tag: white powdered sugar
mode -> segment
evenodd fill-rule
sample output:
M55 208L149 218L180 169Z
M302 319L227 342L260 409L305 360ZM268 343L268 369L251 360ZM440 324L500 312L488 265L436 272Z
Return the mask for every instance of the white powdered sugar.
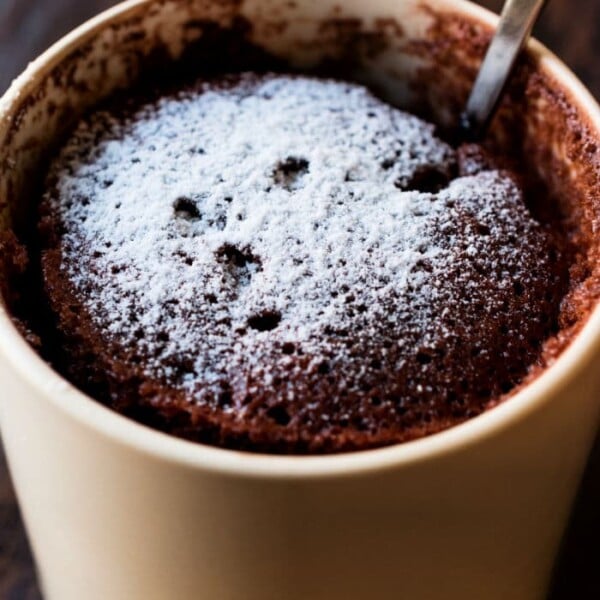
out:
M381 102L359 85L291 76L243 77L229 86L200 88L164 98L124 118L101 111L80 124L52 166L50 179L55 189L45 197L66 230L61 239L65 273L85 300L91 315L102 334L143 356L149 377L169 378L173 385L192 391L198 400L222 379L260 372L268 385L270 360L286 361L286 343L300 349L314 361L343 359L346 345L335 345L336 334L355 336L367 348L381 330L395 330L398 345L406 344L406 354L453 333L440 326L440 316L454 310L460 319L474 297L483 313L493 310L493 299L481 294L472 275L482 264L496 290L511 284L510 275L525 276L518 252L518 236L535 225L523 205L520 191L506 174L489 170L454 179L435 193L419 191L425 171L449 180L455 161L455 151L435 137L431 125ZM490 254L490 243L501 247Z

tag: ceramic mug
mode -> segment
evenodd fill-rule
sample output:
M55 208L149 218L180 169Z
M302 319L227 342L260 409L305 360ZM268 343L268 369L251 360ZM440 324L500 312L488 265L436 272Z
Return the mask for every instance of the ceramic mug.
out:
M3 441L45 595L48 600L151 600L204 598L214 600L488 599L528 600L545 596L553 562L596 428L600 405L600 311L593 311L568 347L550 367L501 405L465 423L425 439L381 449L338 455L305 457L269 456L206 447L153 431L108 410L73 387L49 367L22 338L4 309L0 306L0 421ZM112 8L65 37L29 66L0 101L0 228L34 217L29 202L47 153L78 116L116 88L126 88L154 55L175 58L212 28L233 31L296 66L308 68L334 58L402 106L421 102L442 122L456 118L497 18L471 3L447 0L349 0L340 5L334 0L133 0ZM503 108L492 133L502 143L503 120L522 112L522 142L539 173L572 189L597 177L600 110L589 94L561 62L534 40L529 45L521 90L511 99L523 109ZM585 208L591 224L595 204Z

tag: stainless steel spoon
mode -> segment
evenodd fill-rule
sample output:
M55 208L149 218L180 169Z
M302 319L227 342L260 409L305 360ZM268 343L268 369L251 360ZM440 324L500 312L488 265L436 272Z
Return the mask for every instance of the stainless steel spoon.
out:
M484 135L488 125L492 118L519 53L530 33L546 0L506 0L497 29L482 63L462 117L461 127L464 138L472 140L480 139Z

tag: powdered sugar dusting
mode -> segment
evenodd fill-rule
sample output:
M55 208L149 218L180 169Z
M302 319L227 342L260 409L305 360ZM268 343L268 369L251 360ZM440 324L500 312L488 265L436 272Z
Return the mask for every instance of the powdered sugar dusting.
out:
M159 100L124 118L100 111L81 123L52 166L49 180L55 188L45 199L65 225L61 243L66 275L85 300L101 334L142 356L149 377L163 378L202 402L220 392L222 379L250 378L265 385L291 361L289 354L299 352L310 358L307 363L294 362L293 369L353 364L353 369L370 369L343 338L352 337L368 353L383 331L393 332L395 370L424 348L436 348L457 334L451 323L472 321L497 310L495 295L480 289L475 273L485 273L487 284L499 292L530 276L528 262L521 258L519 239L538 228L524 207L520 191L508 174L469 166L469 174L450 181L456 160L455 151L435 137L431 125L382 103L359 85L291 76L244 76L228 85L211 88L207 85ZM339 386L356 386L357 377L340 369ZM442 190L423 191L434 180ZM295 390L290 384L287 397L293 401Z

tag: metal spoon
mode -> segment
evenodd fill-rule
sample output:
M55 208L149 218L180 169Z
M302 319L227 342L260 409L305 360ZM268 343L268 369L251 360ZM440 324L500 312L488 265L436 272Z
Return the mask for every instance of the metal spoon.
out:
M475 140L482 138L497 107L518 55L529 35L546 0L507 0L504 5L497 29L484 58L461 119L461 128L464 138Z

